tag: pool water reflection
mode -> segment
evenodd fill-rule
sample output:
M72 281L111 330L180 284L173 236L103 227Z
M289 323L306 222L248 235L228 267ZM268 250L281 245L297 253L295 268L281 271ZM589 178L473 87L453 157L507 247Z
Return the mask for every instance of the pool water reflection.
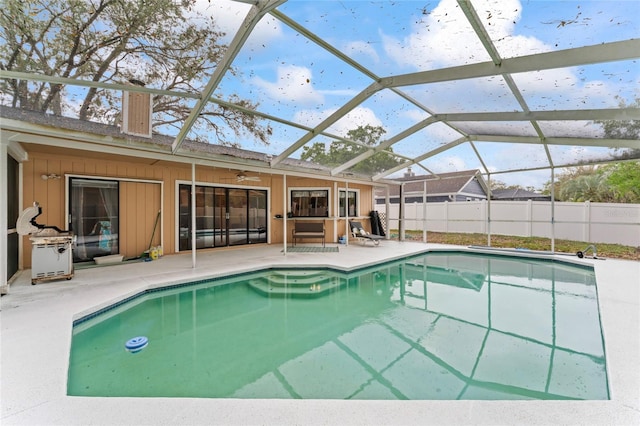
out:
M450 252L432 253L346 274L325 270L272 270L147 294L91 319L80 321L74 326L67 392L71 395L102 396L155 396L237 398L372 399L608 399L609 395L594 270L556 262ZM135 355L126 351L123 344L134 336L148 336L148 346Z

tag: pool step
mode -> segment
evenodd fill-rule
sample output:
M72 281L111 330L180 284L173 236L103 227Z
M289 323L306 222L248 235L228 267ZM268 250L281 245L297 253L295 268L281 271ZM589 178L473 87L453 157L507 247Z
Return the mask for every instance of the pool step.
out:
M273 273L261 278L275 287L281 287L285 286L294 287L303 287L315 284L321 284L337 277L329 272L315 271L317 272L306 273L293 275L289 274Z
M261 294L266 296L283 297L304 297L311 298L325 295L341 287L346 284L346 280L330 273L318 271L320 272L296 275L272 274L249 281L249 286Z

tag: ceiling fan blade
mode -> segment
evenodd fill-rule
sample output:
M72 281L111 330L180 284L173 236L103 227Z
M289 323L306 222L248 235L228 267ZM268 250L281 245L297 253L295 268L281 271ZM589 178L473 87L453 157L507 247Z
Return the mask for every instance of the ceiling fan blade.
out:
M237 181L237 182L250 181L261 181L261 178L257 176L248 176L243 172L241 172L236 175Z

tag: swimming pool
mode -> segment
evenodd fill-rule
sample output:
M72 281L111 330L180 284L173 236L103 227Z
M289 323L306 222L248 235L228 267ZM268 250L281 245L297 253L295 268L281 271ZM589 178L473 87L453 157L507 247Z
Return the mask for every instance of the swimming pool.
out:
M142 295L94 317L78 320L73 332L68 384L69 395L338 399L609 399L607 376L593 269L556 262L459 253L432 253L345 274L329 270L272 270L174 288ZM150 345L135 355L124 350L124 343L134 336L147 336Z

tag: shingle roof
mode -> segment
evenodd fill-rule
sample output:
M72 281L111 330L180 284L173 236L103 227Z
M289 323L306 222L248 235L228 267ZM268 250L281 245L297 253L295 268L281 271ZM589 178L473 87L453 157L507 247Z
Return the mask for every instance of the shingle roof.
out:
M114 143L121 142L124 147L149 148L155 150L170 153L174 137L156 133L151 138L123 133L119 126L100 123L16 108L0 105L0 117L59 129L64 131L77 132L100 136L113 137ZM226 156L234 159L251 160L262 163L265 168L269 167L269 162L271 158L268 154L226 146L206 143L191 140L187 140L181 147L182 151L200 153L204 155L209 154L219 157ZM292 168L302 168L308 170L318 170L328 172L330 168L306 161L290 158L284 161L283 165Z

